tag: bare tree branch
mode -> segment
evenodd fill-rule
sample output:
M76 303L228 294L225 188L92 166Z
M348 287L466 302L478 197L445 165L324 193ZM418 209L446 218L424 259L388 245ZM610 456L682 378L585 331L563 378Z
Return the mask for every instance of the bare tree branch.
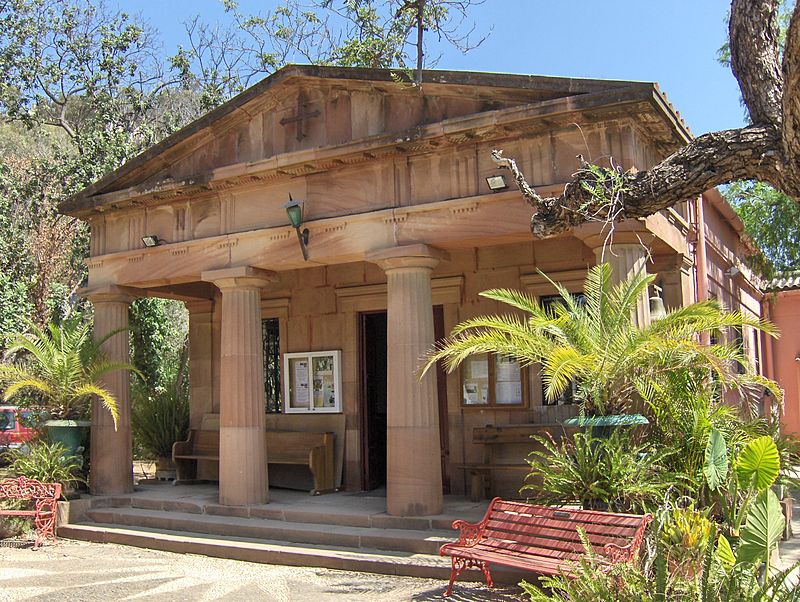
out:
M789 196L800 199L800 7L795 7L791 20L781 69L778 24L780 0L733 0L730 21L731 64L753 122L751 126L702 135L646 171L621 173L613 169L590 166L581 160L581 168L558 197L543 198L530 186L513 160L503 157L502 152L494 151L493 158L498 166L510 170L523 196L536 209L531 221L531 232L540 237L552 236L586 222L601 219L607 222L647 216L701 194L708 189L740 179L750 179L769 183ZM613 193L605 188L615 186Z

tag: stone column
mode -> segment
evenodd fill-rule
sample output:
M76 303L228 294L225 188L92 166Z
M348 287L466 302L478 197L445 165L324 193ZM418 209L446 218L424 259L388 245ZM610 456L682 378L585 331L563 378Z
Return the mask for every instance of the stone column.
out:
M646 273L647 251L641 244L633 243L631 244L615 244L609 247L594 249L598 264L602 262L609 263L612 268L612 280L615 285L632 277L637 274ZM638 299L633 315L636 324L642 326L650 324L649 295L647 291Z
M203 272L202 279L214 283L222 293L221 312L220 427L219 502L224 505L240 505L268 503L268 485L265 430L263 351L261 336L261 289L276 278L274 273L249 267L239 267Z
M435 370L431 370L420 380L417 371L435 340L432 303L431 272L445 253L423 245L411 245L383 250L370 255L367 260L377 263L386 273L388 285L387 464L387 512L395 516L421 516L439 514L443 508L440 440L436 376Z
M116 398L119 416L116 428L111 414L96 397L92 402L90 441L90 472L89 481L91 493L97 495L119 494L133 492L133 477L130 396L130 376L128 371L119 370L109 373L102 378L102 383ZM94 338L98 340L115 330L129 327L129 305L133 297L117 287L109 287L91 292L86 296L94 305ZM130 363L129 334L126 330L112 336L102 344L101 350L109 361Z

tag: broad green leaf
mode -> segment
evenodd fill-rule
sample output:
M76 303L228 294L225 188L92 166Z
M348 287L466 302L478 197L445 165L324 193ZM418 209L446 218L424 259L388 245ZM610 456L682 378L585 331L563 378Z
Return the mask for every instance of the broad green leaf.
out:
M783 532L785 519L777 496L770 488L759 493L755 500L751 505L746 518L746 522L740 533L740 544L738 552L738 562L763 562L776 546Z
M723 535L720 535L718 540L715 554L717 559L726 570L730 570L736 563L736 558L729 542Z
M763 436L752 440L747 444L738 457L737 470L740 482L744 487L754 482L758 490L764 490L770 487L777 478L780 470L780 460L777 448L771 437Z
M713 429L710 434L705 453L705 459L703 470L707 482L711 490L716 491L726 479L728 474L728 466L727 447L723 436L718 430Z

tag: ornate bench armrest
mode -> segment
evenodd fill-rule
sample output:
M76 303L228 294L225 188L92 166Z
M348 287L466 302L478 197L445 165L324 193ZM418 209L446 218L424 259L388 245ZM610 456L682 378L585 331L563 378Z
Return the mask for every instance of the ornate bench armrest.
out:
M612 543L605 544L603 547L606 557L612 564L623 562L627 562L631 560L635 552L633 549L633 542L632 542L624 546L620 546Z
M478 523L472 523L462 520L455 520L452 524L452 528L460 530L458 545L463 545L472 546L479 542L483 533L484 522Z
M624 546L620 546L612 543L606 544L603 548L606 553L606 557L613 563L622 562L629 562L635 560L643 541L645 533L647 527L653 519L652 513L643 516L642 521L635 533L633 538L630 543Z

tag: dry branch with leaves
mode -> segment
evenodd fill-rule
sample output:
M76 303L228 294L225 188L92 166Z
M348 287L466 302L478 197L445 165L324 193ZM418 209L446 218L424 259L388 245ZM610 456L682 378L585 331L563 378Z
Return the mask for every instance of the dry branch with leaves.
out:
M605 168L589 169L585 162L558 197L542 197L531 187L513 159L504 157L501 151L494 151L493 157L497 165L511 171L520 190L535 212L531 220L531 232L540 237L552 236L586 222L605 217L607 221L644 217L701 194L708 189L737 180L746 179L766 182L800 202L800 5L793 10L782 54L779 24L780 0L732 0L729 33L732 72L739 84L751 121L746 127L708 133L698 137L646 171L621 172L621 193L617 195L618 202L609 203L603 186L620 186L619 180Z

